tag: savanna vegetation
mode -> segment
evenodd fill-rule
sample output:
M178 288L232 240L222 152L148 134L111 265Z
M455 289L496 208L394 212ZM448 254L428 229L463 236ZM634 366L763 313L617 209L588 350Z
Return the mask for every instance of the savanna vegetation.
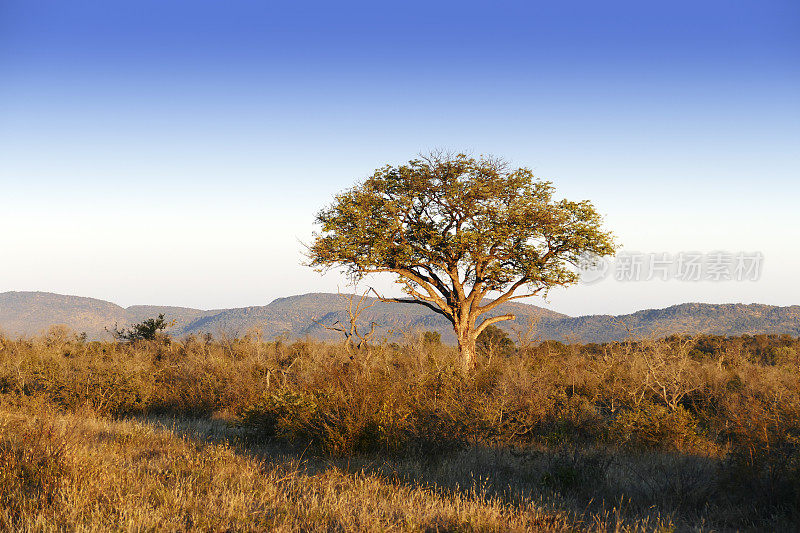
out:
M521 335L515 341L493 326L478 339L474 373L465 377L457 348L442 344L435 333L411 335L403 343L356 347L305 341L262 341L257 333L239 338L189 337L176 342L158 333L151 339L95 343L57 326L39 338L0 340L0 530L86 530L313 531L387 530L426 531L795 531L800 518L800 340L788 336L682 337L596 345L533 342Z

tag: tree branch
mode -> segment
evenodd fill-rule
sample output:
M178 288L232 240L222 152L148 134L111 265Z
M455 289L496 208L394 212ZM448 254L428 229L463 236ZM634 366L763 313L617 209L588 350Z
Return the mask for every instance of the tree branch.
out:
M445 311L435 305L435 304L425 300L409 298L406 299L402 298L387 298L382 296L373 288L369 289L375 294L376 298L382 302L403 303L408 303L422 305L443 316L452 322L453 318Z
M476 329L476 336L479 335L485 329L490 325L501 321L510 320L515 320L516 316L513 314L506 314L488 318L481 323Z
M436 293L436 289L432 284L425 280L425 276L421 276L414 271L406 268L390 268L385 270L395 273L410 280L419 285L429 294L429 298L423 296L415 291L413 291L418 298L425 301L435 303L440 309L446 313L452 313L452 308L443 298L444 294L440 295Z
M530 280L526 277L522 277L516 282L503 294L492 302L486 305L477 307L479 314L482 314L495 308L499 305L511 299L515 291L520 287L526 284ZM534 294L540 290L539 288Z

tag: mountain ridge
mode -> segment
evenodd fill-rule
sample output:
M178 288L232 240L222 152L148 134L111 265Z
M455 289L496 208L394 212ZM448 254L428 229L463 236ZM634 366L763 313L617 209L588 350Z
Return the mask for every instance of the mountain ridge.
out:
M36 291L11 291L0 293L0 330L9 335L38 335L52 325L63 324L78 332L86 332L90 338L109 338L108 330L118 326L126 326L163 313L173 324L169 331L174 336L209 333L234 337L258 331L263 339L312 337L324 340L336 340L339 334L324 327L337 321L347 323L348 294L309 293L278 298L263 306L205 310L179 306L133 305L126 308L101 299ZM661 336L676 333L733 335L767 333L781 333L800 336L800 306L774 306L763 304L713 304L690 302L659 309L645 309L623 315L609 314L570 316L530 304L509 301L485 316L514 312L518 319L497 324L510 332L528 330L541 340L588 342L604 342L642 336ZM411 332L421 330L438 330L445 342L455 342L449 322L423 306L381 302L368 296L364 303L369 306L360 316L366 330L372 322L376 323L375 338L398 339Z

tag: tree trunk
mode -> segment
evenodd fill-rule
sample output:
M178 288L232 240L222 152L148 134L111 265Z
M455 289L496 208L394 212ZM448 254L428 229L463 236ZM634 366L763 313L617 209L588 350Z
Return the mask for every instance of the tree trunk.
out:
M470 323L464 324L460 324L456 323L454 326L457 339L462 372L466 375L473 370L475 366L476 356L476 337L474 334L474 328L470 327Z

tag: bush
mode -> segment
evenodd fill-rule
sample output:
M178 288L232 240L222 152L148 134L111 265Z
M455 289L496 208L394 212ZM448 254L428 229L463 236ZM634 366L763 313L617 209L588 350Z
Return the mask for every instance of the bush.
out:
M476 346L479 351L484 354L490 354L492 353L504 356L508 356L514 353L515 347L514 343L505 331L494 325L488 325L480 334L476 340Z
M424 345L429 346L437 346L441 345L441 333L434 331L425 331L422 336L422 341Z
M115 338L129 342L133 342L141 340L148 341L152 341L157 339L162 331L172 326L174 322L170 323L166 321L163 313L154 318L147 319L140 323L134 325L128 329L117 329L116 327L110 331ZM164 341L169 340L165 336Z
M239 410L240 425L249 430L252 437L285 442L302 447L310 446L324 455L335 456L361 452L381 452L395 455L419 452L434 454L450 451L490 434L490 428L475 391L445 381L439 384L421 383L412 388L400 388L390 375L374 375L370 377L354 373L312 388L294 389L287 388L265 394L257 403Z
M697 422L690 413L680 406L672 411L661 405L647 404L640 408L624 412L619 415L611 422L608 432L608 437L611 443L630 449L691 450L706 445L708 442L699 429Z
M284 390L265 395L262 400L240 412L240 419L242 426L251 430L255 437L282 440L302 447L312 446L318 451L327 455L335 456L359 452L369 452L396 447L401 442L389 439L395 422L391 413L383 409L365 409L367 398L356 396L348 397L323 391L296 391Z

